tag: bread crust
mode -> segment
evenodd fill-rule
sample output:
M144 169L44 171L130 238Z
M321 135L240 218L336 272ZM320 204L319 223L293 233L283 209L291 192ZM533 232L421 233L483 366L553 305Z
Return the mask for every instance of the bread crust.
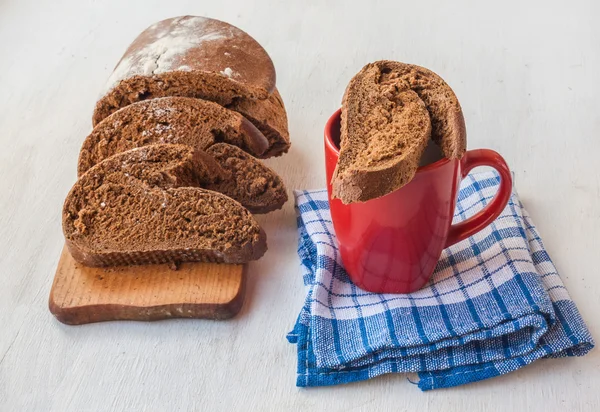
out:
M258 157L265 158L279 156L287 152L291 145L288 128L288 121L284 103L277 89L265 100L247 99L236 99L227 107L241 114L257 127L269 141L269 146L268 150Z
M68 250L76 261L86 266L95 267L126 266L135 265L194 262L237 264L242 264L258 259L263 256L267 249L266 234L261 227L259 237L254 245L248 243L239 248L231 248L226 254L218 251L205 249L185 249L153 250L130 252L118 252L114 251L97 253L87 249L69 239L64 240Z

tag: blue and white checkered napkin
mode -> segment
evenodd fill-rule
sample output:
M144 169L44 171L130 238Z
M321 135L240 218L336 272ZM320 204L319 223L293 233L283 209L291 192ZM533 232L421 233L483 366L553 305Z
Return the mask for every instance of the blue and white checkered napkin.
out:
M495 222L474 236L443 251L432 280L426 287L414 293L402 295L369 293L358 288L349 280L339 258L325 190L295 192L298 214L299 254L304 271L304 283L309 288L306 300L293 331L288 334L288 341L297 344L298 360L297 386L318 386L354 382L393 372L419 372L419 387L423 390L454 386L505 374L543 357L583 356L594 346L593 339L555 269L529 216L514 191L507 207ZM470 175L463 181L455 214L455 222L464 220L483 208L497 191L499 179L494 172Z

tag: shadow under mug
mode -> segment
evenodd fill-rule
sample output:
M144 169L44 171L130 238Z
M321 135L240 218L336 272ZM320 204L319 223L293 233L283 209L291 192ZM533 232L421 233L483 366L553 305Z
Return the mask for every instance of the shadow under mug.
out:
M331 199L331 181L339 156L340 126L340 109L329 118L325 128L325 156L328 196L333 224L336 233L341 259L350 278L361 289L378 293L409 293L418 290L428 282L444 249L480 231L498 217L510 198L512 186L511 173L505 161L497 152L486 149L468 150L460 160L443 158L435 162L418 168L414 178L403 187L382 197L359 203L344 204L338 199ZM498 192L492 200L479 212L465 221L451 225L457 200L460 182L474 168L479 166L490 166L499 172L501 180Z

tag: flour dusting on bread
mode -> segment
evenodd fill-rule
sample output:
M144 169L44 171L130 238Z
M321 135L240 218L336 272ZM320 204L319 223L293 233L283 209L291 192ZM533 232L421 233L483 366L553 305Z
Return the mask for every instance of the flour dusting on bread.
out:
M206 30L207 18L195 16L187 16L174 19L166 24L160 22L153 25L145 32L147 36L147 43L119 62L108 80L102 95L106 93L122 80L137 75L151 75L174 70L187 71L191 70L190 66L178 64L180 56L195 47L199 47L202 43L220 40L235 35L234 31L225 27L219 27Z

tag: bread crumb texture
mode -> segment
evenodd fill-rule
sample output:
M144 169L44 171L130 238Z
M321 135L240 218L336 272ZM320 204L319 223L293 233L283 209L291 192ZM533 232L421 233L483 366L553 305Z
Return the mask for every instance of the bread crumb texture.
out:
M204 178L198 171L198 159L188 146L166 144L148 146L121 153L107 159L93 167L76 182L66 199L63 210L63 230L69 249L76 260L91 266L103 266L191 261L209 261L231 263L242 263L259 258L266 250L265 234L247 209L231 198L212 191L190 186L198 186Z

